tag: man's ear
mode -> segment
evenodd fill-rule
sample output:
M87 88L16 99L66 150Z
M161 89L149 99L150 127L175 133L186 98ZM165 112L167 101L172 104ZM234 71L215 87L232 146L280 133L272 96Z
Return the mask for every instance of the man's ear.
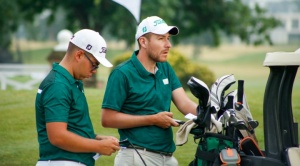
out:
M148 43L147 39L144 37L140 37L139 40L141 46L145 48Z
M76 54L74 56L76 61L79 61L81 59L83 52L83 51L79 49L77 50L76 50L74 54Z

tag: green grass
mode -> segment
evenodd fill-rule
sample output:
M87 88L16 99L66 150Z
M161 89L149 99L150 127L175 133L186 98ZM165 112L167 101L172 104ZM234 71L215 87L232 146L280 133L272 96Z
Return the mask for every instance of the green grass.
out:
M23 165L34 165L38 157L38 145L36 136L34 104L36 91L35 90L27 91L20 91L8 90L6 91L1 91L1 99L0 104L1 108L0 127L0 140L1 144L0 155L0 165L20 166ZM90 109L90 113L96 132L105 135L112 135L118 137L118 132L114 129L102 128L100 121L101 117L100 108L104 90L102 89L86 89L86 94ZM249 85L246 89L247 98L254 118L260 122L260 126L255 130L259 141L259 145L263 150L263 123L262 119L263 117L262 112L263 88L259 88L249 89ZM178 160L181 165L187 165L193 158L197 145L194 143L192 135L190 135L187 143L182 146L178 147L174 155ZM108 166L112 165L115 154L111 156L102 156L96 163L96 165L103 165ZM184 119L182 115L178 113L178 112L172 104L172 111L176 119ZM298 86L295 91L296 95L295 100L299 99L300 89ZM295 119L299 122L300 115L299 112L295 114ZM294 110L299 110L300 104L296 104ZM189 93L190 97L194 100L196 99ZM176 132L178 128L174 128L174 133Z
M15 91L11 89L4 91L0 91L0 147L0 166L12 166L35 165L38 158L38 147L36 130L35 125L35 113L34 106L36 90L25 90ZM261 66L266 52L247 52L245 49L245 53L239 56L218 61L207 60L199 58L196 62L207 65L215 74L217 78L226 74L234 74L236 79L241 79L245 80L245 92L254 119L258 120L260 124L255 131L258 139L260 148L264 150L263 121L263 104L264 92L269 73L269 68ZM100 123L101 115L100 109L104 91L104 87L95 89L86 88L86 94L90 110L90 115L96 132L100 134L118 136L117 130L113 129L103 128ZM192 134L190 135L187 143L178 147L174 155L178 160L180 166L186 166L189 162L193 160L197 145L194 143ZM293 94L293 112L296 123L300 121L300 103L298 102L300 98L300 80L299 76L295 79ZM97 166L112 166L115 154L111 156L102 156L96 163ZM105 85L109 72L108 68L100 67L98 74L98 79ZM32 63L38 62L33 60L35 55L41 55L40 61L45 60L47 48L44 53L31 51L31 59L25 62ZM173 104L171 109L176 119L184 119L182 115L177 111ZM195 97L188 91L188 95L195 101L197 101ZM235 83L226 93L236 88ZM110 57L117 56L115 51ZM174 134L179 128L174 128ZM285 51L294 51L292 49Z

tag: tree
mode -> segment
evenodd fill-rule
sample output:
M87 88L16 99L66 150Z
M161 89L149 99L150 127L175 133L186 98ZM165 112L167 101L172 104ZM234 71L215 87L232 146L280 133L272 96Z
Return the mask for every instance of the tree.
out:
M172 8L176 11L176 16L173 20L174 23L180 26L182 30L181 32L183 36L190 36L194 34L199 34L209 31L213 39L212 46L217 46L220 44L220 40L221 32L223 32L230 36L237 35L240 39L248 44L258 45L266 41L270 44L273 44L268 33L270 29L274 28L279 25L281 25L279 21L271 17L267 17L265 10L256 5L254 9L251 9L239 0L232 0L228 1L222 0L205 1L193 0L185 0L180 3L176 3L172 4ZM255 39L251 38L251 36L255 36Z
M20 19L19 18L17 9L16 4L17 3L13 0L8 1L4 0L0 0L0 16L1 14L0 21L0 63L3 62L13 62L13 58L9 50L8 49L11 43L11 34L17 29L17 25L18 25L16 20Z
M179 43L181 40L190 38L197 35L206 34L206 38L211 38L211 42L205 43L214 46L219 46L221 42L221 37L224 33L230 37L233 36L237 36L244 42L251 45L259 45L266 42L271 45L274 43L270 40L269 31L279 25L280 25L280 22L274 18L267 15L266 11L257 5L252 9L248 6L242 3L241 0L212 0L208 1L198 0L153 0L142 0L141 13L141 19L153 15L157 15L164 19L167 22L173 25L177 25L180 30L180 35L173 39L175 43ZM125 21L117 24L121 25L112 27L111 32L117 32L119 28L126 28L128 33L132 34L133 37L136 29L132 30L128 27L120 24L129 24ZM134 37L123 38L129 43L134 43ZM114 15L115 20L122 20L125 15ZM114 35L119 35L118 33L114 33ZM123 36L130 36L124 34Z
M151 15L157 15L163 18L167 22L173 25L177 25L180 29L180 35L174 39L175 44L182 40L208 32L212 39L212 45L217 46L221 43L220 36L224 33L230 36L238 35L242 41L253 45L261 44L266 40L270 45L272 43L268 34L269 30L280 24L276 19L267 17L264 10L257 6L252 10L241 2L241 0L209 0L211 1L195 0L142 0L141 11L141 19ZM13 0L9 1L1 0L0 7L2 13L0 21L1 25L0 32L0 47L7 50L10 42L10 34L15 31L18 24L19 16L22 20L33 21L35 15L40 13L46 9L52 10L50 17L49 22L53 21L56 11L61 7L66 14L65 18L67 28L73 31L83 28L88 28L93 29L101 33L105 37L107 36L125 40L129 47L135 42L134 36L136 30L137 24L133 16L122 6L110 0L47 0L42 1L30 0L25 0L19 1ZM251 35L256 37L252 41Z
M89 28L94 29L100 31L105 27L111 18L106 16L112 16L115 11L117 5L111 1L107 0L84 0L86 1L78 0L65 0L63 1L57 0L39 1L33 0L24 0L17 3L21 11L23 11L23 18L31 22L35 15L41 13L43 10L48 9L52 10L50 22L54 20L54 13L60 8L64 8L66 15L66 22L67 28L71 30L75 30L83 28Z

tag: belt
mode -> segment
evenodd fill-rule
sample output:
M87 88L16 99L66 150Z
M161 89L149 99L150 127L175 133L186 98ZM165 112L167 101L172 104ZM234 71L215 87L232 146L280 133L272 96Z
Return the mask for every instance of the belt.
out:
M86 165L80 162L75 161L63 160L48 160L46 161L37 161L37 162L36 166L42 166L57 165L65 165L80 166L86 166Z
M170 157L174 154L172 153L163 152L159 151L151 150L138 146L135 146L134 144L134 146L130 145L126 147L132 149L137 149L146 151L158 154Z

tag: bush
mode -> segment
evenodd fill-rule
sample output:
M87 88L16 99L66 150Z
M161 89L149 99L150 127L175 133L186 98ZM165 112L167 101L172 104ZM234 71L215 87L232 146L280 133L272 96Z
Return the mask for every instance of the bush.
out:
M193 76L201 80L206 83L209 88L214 83L215 79L214 73L205 66L202 66L194 63L190 61L183 55L179 52L173 49L169 53L168 57L168 61L173 68L181 83L184 89L186 90L188 89L187 82L190 78L192 76ZM125 53L118 56L113 60L113 65L116 66L121 63L131 58L132 52L125 52Z
M110 69L112 70L118 65L127 60L130 59L130 58L132 54L133 53L128 51L118 56L115 56L117 57L113 59L112 64L113 62L113 67Z
M184 55L177 51L173 49L174 50L171 50L169 54L168 61L172 66L181 82L184 89L187 89L188 87L186 83L187 83L191 76L193 76L201 80L206 83L209 88L214 83L215 79L214 73L205 66L197 64L194 63L184 56Z

